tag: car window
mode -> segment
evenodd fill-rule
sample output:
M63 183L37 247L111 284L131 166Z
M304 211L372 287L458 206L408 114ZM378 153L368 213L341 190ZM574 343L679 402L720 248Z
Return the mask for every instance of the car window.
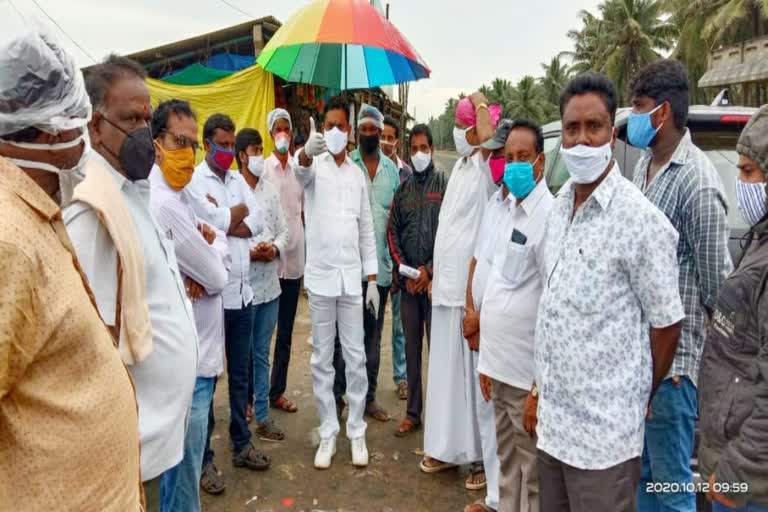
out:
M555 195L570 177L564 162L559 153L561 138L557 136L545 138L544 144L544 148L546 159L545 174L545 178L552 193Z

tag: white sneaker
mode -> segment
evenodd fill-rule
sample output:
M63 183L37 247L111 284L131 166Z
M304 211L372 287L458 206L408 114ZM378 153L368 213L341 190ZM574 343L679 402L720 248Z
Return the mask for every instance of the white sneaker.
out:
M359 467L363 467L367 466L369 461L369 457L367 448L366 444L365 435L358 438L351 440L352 462L353 465Z
M322 439L315 456L314 465L316 469L327 469L330 467L332 459L336 452L336 436L330 438Z

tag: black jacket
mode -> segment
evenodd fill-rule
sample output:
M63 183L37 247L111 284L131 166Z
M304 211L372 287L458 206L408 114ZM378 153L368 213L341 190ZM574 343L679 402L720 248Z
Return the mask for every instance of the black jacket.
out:
M390 213L388 232L389 249L393 260L393 268L397 271L399 265L403 264L415 268L424 265L431 277L433 261L433 253L440 209L448 180L447 176L434 168L434 162L422 173L413 173L396 191ZM397 276L401 289L405 289L405 277Z
M707 333L699 377L699 396L701 443L698 454L701 473L707 480L713 472L721 484L738 484L746 486L736 492L727 492L725 485L718 491L731 498L740 506L747 502L768 506L768 220L764 219L754 229L751 243L738 267L721 285L715 310Z

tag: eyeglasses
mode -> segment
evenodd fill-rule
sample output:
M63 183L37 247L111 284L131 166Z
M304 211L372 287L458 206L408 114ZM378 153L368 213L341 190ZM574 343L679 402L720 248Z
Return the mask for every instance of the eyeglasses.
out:
M171 135L174 139L177 145L181 148L187 148L191 147L195 153L200 147L199 143L195 140L190 139L190 138L183 135L174 133L169 130L165 129L162 131Z

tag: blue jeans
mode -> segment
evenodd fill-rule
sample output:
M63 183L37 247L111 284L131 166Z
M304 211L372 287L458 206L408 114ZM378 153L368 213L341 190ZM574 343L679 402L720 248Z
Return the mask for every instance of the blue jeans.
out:
M730 508L715 501L712 505L712 512L768 512L768 507L758 505L748 504L742 507L735 509Z
M253 360L253 392L255 396L254 405L254 417L259 422L266 422L268 415L268 409L270 382L270 367L269 358L271 341L277 321L279 299L277 298L269 302L253 306L252 356Z
M175 467L165 472L161 481L161 512L197 512L201 511L199 490L204 449L206 444L209 411L215 386L215 378L197 377L195 385L187 431L185 438L183 460Z
M698 408L696 386L686 377L681 377L679 385L675 385L671 378L664 379L652 401L651 418L645 422L645 441L643 453L641 478L638 488L637 512L696 512L696 498L694 493L658 493L646 492L649 483L667 483L674 482L691 485L692 481L692 473L690 463L695 441L695 423Z
M230 412L230 436L233 447L233 458L251 443L251 434L246 418L246 409L249 402L249 372L252 334L253 328L253 307L249 305L241 309L225 309L225 348L227 364Z
M407 381L406 368L405 339L400 311L401 307L401 292L399 292L392 296L392 356L393 378L396 385L403 381Z

